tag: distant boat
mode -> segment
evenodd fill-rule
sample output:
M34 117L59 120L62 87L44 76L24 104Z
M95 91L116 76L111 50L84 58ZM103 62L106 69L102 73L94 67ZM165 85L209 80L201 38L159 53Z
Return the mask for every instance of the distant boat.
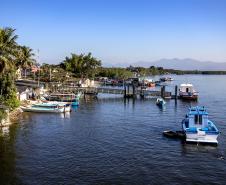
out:
M157 105L161 107L163 107L166 103L163 98L157 98L156 102L156 106Z
M208 119L208 114L205 108L203 107L193 107L189 109L189 113L185 116L187 117L182 121L182 129L185 133L187 142L192 142L209 143L216 144L218 143L217 138L219 134L219 132L217 128L213 122Z
M188 83L189 84L181 84L179 90L179 95L181 99L192 100L197 100L198 98L199 93L194 89L193 85Z
M78 106L79 104L79 100L82 94L80 91L77 95L73 93L53 93L45 97L44 98L49 101L68 103L72 105L73 106Z
M169 81L173 81L174 79L170 77L164 77L160 78L160 81L163 82Z
M70 112L71 110L71 106L70 104L62 103L36 103L38 104L34 104L26 107L22 106L21 105L21 109L25 112L32 112L49 113L59 113Z

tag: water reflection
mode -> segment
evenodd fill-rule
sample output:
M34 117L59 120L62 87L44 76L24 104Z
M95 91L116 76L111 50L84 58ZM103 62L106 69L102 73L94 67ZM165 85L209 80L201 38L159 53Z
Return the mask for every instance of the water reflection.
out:
M225 158L225 156L224 151L223 151L216 146L218 145L207 145L201 144L195 143L197 144L189 143L182 142L181 145L181 151L183 156L195 156L200 157L202 158L206 156L210 156L210 155L214 158L221 160L224 160Z
M9 126L4 126L6 127L0 127L0 136L7 137L9 134Z
M18 180L16 177L16 158L15 145L16 137L17 127L18 126L14 125L9 127L4 127L0 128L0 184L19 184L18 181Z

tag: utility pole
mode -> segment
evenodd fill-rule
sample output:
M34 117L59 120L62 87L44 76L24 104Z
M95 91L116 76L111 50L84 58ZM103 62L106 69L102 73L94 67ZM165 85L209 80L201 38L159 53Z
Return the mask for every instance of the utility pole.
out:
M38 66L38 88L40 84L40 67ZM38 65L41 65L38 63L40 62L39 59L39 48L37 51L37 61Z

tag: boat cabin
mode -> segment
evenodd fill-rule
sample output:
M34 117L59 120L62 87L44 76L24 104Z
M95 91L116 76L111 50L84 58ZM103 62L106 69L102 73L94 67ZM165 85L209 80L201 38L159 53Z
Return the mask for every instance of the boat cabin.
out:
M192 93L194 92L194 88L192 84L181 84L180 86L180 90L181 92Z
M186 117L187 117L188 121L186 122L185 123L186 128L194 128L192 127L199 128L203 128L201 129L208 127L208 114L205 108L203 107L193 107L189 109L189 112Z

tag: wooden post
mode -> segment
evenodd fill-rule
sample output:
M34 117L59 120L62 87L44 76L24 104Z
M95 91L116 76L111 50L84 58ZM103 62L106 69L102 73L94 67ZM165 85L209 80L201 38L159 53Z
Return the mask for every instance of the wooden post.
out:
M132 87L133 87L133 98L137 97L136 96L135 87L134 83Z
M143 100L144 96L144 90L142 88L140 92L140 96Z
M161 97L164 98L165 98L165 86L162 86L161 89Z
M124 98L126 98L126 85L124 85Z
M165 86L163 86L163 98L165 98Z
M178 86L176 84L175 89L175 100L177 100L178 96L177 97L178 91Z

